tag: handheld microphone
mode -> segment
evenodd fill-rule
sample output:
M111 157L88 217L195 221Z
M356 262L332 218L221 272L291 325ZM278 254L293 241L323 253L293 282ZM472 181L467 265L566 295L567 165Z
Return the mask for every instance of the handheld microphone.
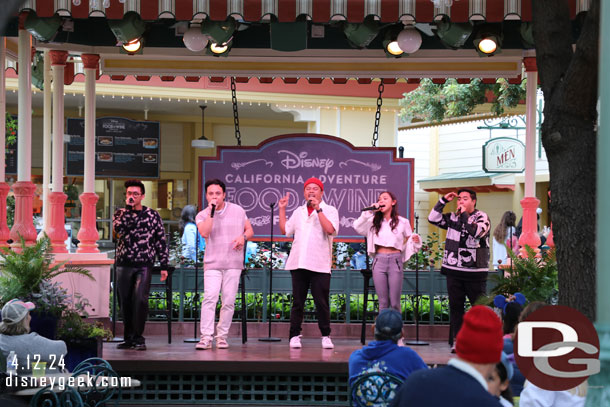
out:
M373 206L366 207L360 210L363 212L364 211L373 211L384 208L385 206L386 205L381 205L377 207L373 205Z
M213 217L215 212L216 206L217 205L212 203L211 205L212 207L210 215L210 217Z
M133 204L134 202L133 196L132 198L131 196L128 200L129 204Z
M307 206L311 207L312 205L312 201L310 200L307 201Z
M271 202L273 203L270 203L270 208L273 208L274 207L276 203L275 202Z

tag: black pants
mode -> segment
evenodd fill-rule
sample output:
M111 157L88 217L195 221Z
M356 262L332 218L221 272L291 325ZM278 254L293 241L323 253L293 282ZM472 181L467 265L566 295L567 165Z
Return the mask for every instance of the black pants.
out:
M318 325L322 336L329 336L331 331L330 324L329 293L331 273L324 273L314 272L304 269L291 270L292 280L293 302L290 315L290 338L300 335L303 318L305 301L310 287L316 309L318 321Z
M455 339L461 327L463 320L465 301L467 295L471 305L474 305L476 300L481 296L486 294L486 279L480 280L473 280L463 279L447 274L447 289L449 298L450 318L450 325L452 334Z
M150 289L152 266L133 267L121 266L117 266L117 285L121 311L123 316L124 334L125 342L136 344L144 344L145 340L143 336L144 329L148 314L149 309L148 304L148 300Z

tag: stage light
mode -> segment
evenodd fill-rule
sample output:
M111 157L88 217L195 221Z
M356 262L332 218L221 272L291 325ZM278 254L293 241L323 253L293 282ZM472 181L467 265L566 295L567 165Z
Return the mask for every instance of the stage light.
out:
M207 36L201 32L201 26L192 26L183 34L183 41L186 48L193 52L198 52L203 51L206 47L209 41Z
M237 27L237 23L233 17L229 17L224 21L212 21L208 19L204 21L201 27L201 32L208 37L211 42L220 46L225 45L230 42Z
M217 44L215 43L211 43L210 46L210 50L215 54L221 54L225 53L228 49L228 44L222 45Z
M44 63L43 56L42 52L36 52L36 53L32 62L31 69L31 77L32 85L41 90L44 90Z
M533 24L530 22L522 22L520 27L520 31L523 47L526 49L531 49L535 48L534 44L533 31Z
M141 51L142 49L142 43L141 39L136 39L122 45L122 49L129 54L133 55Z
M295 22L270 22L270 31L271 49L286 52L291 52L303 50L307 48L308 24L306 21L299 21Z
M472 33L473 29L472 25L469 23L451 23L447 17L443 17L443 19L437 23L437 27L436 34L445 46L452 49L458 49L462 47L468 39Z
M62 23L61 17L57 14L55 14L51 17L40 18L34 11L30 11L25 19L24 26L27 31L39 41L46 42L52 41L57 34Z
M343 28L344 33L350 44L357 48L365 48L375 39L378 34L380 29L379 22L375 20L373 16L371 14L365 18L363 23L346 23Z
M408 54L416 53L420 48L422 43L422 37L418 30L413 27L405 27L398 35L396 40L397 44L402 51Z
M122 20L109 20L108 25L119 42L124 44L140 38L144 34L146 27L145 23L141 18L139 14L133 11L129 11L124 16Z
M490 24L482 24L477 27L477 34L475 35L474 44L475 48L480 56L492 56L501 52L502 40L501 26Z
M388 42L385 48L387 52L394 56L399 56L403 54L404 53L403 51L396 40Z

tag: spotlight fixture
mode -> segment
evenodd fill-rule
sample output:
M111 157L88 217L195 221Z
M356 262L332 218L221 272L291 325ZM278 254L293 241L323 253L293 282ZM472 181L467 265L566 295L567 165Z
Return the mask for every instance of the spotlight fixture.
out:
M24 26L27 31L39 41L46 42L52 41L54 39L58 32L62 23L61 17L57 14L55 14L51 17L43 17L45 18L38 17L34 11L30 11L25 19Z
M388 42L385 48L387 52L394 56L399 56L403 54L404 53L403 51L396 40L395 40Z
M183 41L186 48L193 52L198 52L203 51L206 47L209 41L207 36L201 32L201 26L192 26L183 34Z
M422 37L418 30L412 26L407 26L399 33L396 39L397 44L400 49L407 54L411 54L416 52L420 49L422 42Z
M270 22L270 29L271 49L286 52L291 52L303 50L307 48L308 24L306 21L298 21L294 22Z
M31 69L31 77L32 85L41 90L44 90L44 63L43 56L42 52L36 52L32 62Z
M379 22L375 20L373 15L370 15L365 18L363 23L346 23L343 28L344 33L349 43L356 48L366 48L377 36L380 30Z
M462 47L471 35L474 27L469 23L452 23L447 17L443 17L437 24L436 34L445 46L452 49L458 49Z
M227 57L229 54L232 47L233 42L234 41L230 40L224 44L219 44L210 42L205 54L217 57Z
M492 56L501 52L502 40L502 32L500 26L492 24L481 24L478 28L477 33L473 42L476 49L480 56Z
M206 18L201 27L201 32L209 38L210 42L219 45L226 45L230 42L237 27L237 22L232 16L223 21L212 21Z
M142 40L138 38L123 44L122 46L122 50L131 55L139 53L141 53L142 49Z
M145 23L141 18L139 14L133 11L129 11L124 16L122 20L109 20L108 25L117 39L117 41L123 44L128 43L136 39L141 38L145 31L146 27Z

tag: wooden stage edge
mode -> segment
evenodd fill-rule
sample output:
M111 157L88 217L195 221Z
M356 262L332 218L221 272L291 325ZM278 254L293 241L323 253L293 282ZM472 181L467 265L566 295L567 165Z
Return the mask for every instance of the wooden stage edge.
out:
M289 373L294 372L309 373L347 374L349 357L354 350L362 348L359 339L333 339L335 349L321 349L321 337L302 337L302 349L290 349L288 339L284 338L279 342L264 342L252 337L243 345L240 337L229 337L230 349L195 350L195 343L185 343L184 338L173 335L171 344L167 344L167 335L155 335L146 337L147 351L119 350L116 343L106 342L103 346L103 358L109 361L117 371L136 373L162 372L199 373L206 372L225 373L264 372ZM446 364L452 355L447 341L433 340L426 346L411 346L429 366Z

